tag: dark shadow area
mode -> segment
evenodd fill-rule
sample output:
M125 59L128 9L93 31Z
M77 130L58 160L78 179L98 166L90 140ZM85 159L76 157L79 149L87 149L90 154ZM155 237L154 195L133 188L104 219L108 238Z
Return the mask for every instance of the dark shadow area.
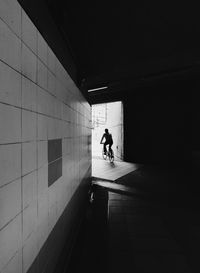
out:
M102 189L97 190L94 186L91 190L91 195L86 209L84 218L76 241L73 248L70 262L66 266L65 253L65 249L63 252L55 272L64 273L76 273L83 272L94 273L107 272L108 244L107 216L108 206L108 192Z
M150 272L199 272L200 268L198 260L200 253L199 247L200 241L200 215L197 204L197 200L189 189L189 181L191 170L188 166L176 166L146 165L118 179L114 183L108 182L110 189L97 185L98 179L94 180L91 190L91 199L88 205L78 238L74 247L71 260L69 266L63 271L60 269L59 273L66 272L72 273L85 272L109 272L116 273L133 272L137 273ZM133 190L129 195L126 191L112 190L112 185L125 187ZM151 269L156 271L147 271ZM105 179L102 184L106 183ZM135 189L136 194L133 193Z
M192 180L191 165L186 165L174 167L164 166L148 165L140 168L136 171L122 177L115 181L119 184L125 185L148 193L144 198L157 206L160 210L159 213L162 220L163 224L170 234L180 247L185 259L192 269L192 272L199 272L200 269L197 258L200 253L198 246L200 242L200 221L199 198L199 191L194 193L195 188L192 188ZM193 178L198 177L196 174ZM189 272L187 271L179 271L182 272ZM178 270L173 272L179 272Z
M136 188L143 191L151 193L151 195L156 195L156 199L163 198L163 197L168 198L172 203L172 196L176 194L174 201L179 202L181 197L182 202L182 206L185 202L185 193L189 198L189 191L188 193L189 186L189 182L191 178L191 166L187 165L177 166L173 166L175 165L170 166L166 164L167 165L144 165L140 167L135 171L128 174L120 178L115 181L116 183Z

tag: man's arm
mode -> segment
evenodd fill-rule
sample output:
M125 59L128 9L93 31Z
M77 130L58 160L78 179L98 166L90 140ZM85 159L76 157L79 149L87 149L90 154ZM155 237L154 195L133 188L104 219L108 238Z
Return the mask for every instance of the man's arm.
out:
M104 133L101 139L100 143L101 145L104 137Z

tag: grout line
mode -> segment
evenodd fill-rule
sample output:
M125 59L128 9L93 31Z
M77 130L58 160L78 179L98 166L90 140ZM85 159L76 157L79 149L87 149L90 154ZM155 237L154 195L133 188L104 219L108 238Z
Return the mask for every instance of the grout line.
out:
M11 107L30 112L42 115L43 116L49 117L53 119L62 121L66 123L75 124L80 126L84 128L90 128L88 127L78 123L71 121L73 120L66 120L62 118L59 118L54 116L48 115L48 114L36 111L20 106L14 105L6 102L0 101L0 104L6 105ZM73 110L77 113L78 113L83 117L85 117L79 113L79 112L75 111L72 107L71 109ZM61 102L62 103L66 105L65 103ZM54 99L58 100L57 98ZM71 107L69 106L68 106L69 108ZM22 98L22 95L21 96Z
M22 176L20 174L20 176L10 181L5 183L6 184L1 185L0 188L1 189L10 184L13 183L18 180L21 179Z
M6 268L10 262L14 259L18 252L18 249L8 261L4 267L2 268L3 272L2 270L3 273L4 269L6 269Z
M18 35L11 27L6 21L3 21L5 20L1 17L0 16L0 21L1 21L9 28L13 35L14 34L20 41L21 39L20 35L19 37ZM21 36L22 34L22 28L21 30ZM21 8L20 9L21 11Z
M38 144L39 142L37 140L36 145L36 174L37 184L36 191L37 197L36 195L37 209L37 243L37 254L38 256L39 248L38 231L39 230L38 225L39 227L39 203L38 205L39 199L39 174L38 169L39 171L38 160L39 162L38 154L39 156L38 149ZM37 87L36 96L36 109L37 113L36 118L36 139L38 139L38 105L38 89ZM38 84L38 59L37 57L36 64L36 81ZM37 48L36 46L37 56L38 54L38 30L36 33L37 36L36 37L37 43L36 41ZM48 141L47 142L48 144Z
M22 146L22 73L20 77L21 81L21 212L21 237L22 243L21 241L22 249L22 273L23 271L24 266L23 243L23 212L23 181L22 177L23 169L23 162L22 155L23 157ZM22 35L22 9L20 5L21 17L21 37ZM22 70L22 41L21 44L21 60L20 58L21 64L21 72Z
M38 54L38 51L36 54L29 45L23 40L22 33L22 11L21 13L21 33L21 37L19 36L18 35L6 21L1 17L0 16L0 21L1 21L8 27L12 34L18 38L35 56L42 62L53 75L55 75L55 77L59 79L57 76L57 74L53 72L47 64L45 64ZM61 66L65 72L66 72L69 77L69 78L75 85L78 89L80 91L73 80L70 76L67 71L64 67L60 61ZM44 40L46 44L52 51L56 59L59 60L55 53L54 52L50 47L41 34L40 34ZM30 20L37 32L39 32L39 31L28 15L26 14ZM20 6L20 10L22 10L21 4ZM69 89L68 91L71 93L71 92Z
M21 26L21 38L17 35L16 34L6 22L1 18L0 19L11 31L14 35L18 37L21 42L35 55L36 55L37 59L39 59L50 72L54 75L55 75L55 78L59 80L59 81L66 90L73 95L75 94L69 89L68 89L67 85L65 86L63 82L62 80L61 82L61 78L57 77L57 76L43 61L38 54L34 54L36 53L28 46L24 40L23 42L22 35L22 23ZM68 75L70 80L74 83L78 90L79 90L80 94L77 94L82 97L84 97L83 96L80 90L76 85L70 76ZM22 74L21 71L19 71L15 69L6 63L2 60L0 60L1 61L5 64L10 67L17 72L21 74ZM60 64L64 71L68 74L67 70L65 69L61 63ZM37 31L37 33L39 32L35 25L33 23L33 25ZM55 56L56 60L58 60L58 59L54 52L53 52ZM88 109L83 105L85 104L81 103L85 109ZM49 48L49 45L45 42ZM24 77L26 77L25 74ZM33 81L30 79L29 79L29 80ZM48 93L48 90L47 91Z
M5 146L12 145L21 144L23 142L19 141L21 142L14 142L4 143L0 143L0 146Z
M38 139L34 139L32 140L22 141L18 142L14 142L4 143L0 143L0 146L5 146L12 145L23 144L32 143L46 141L49 139L42 139L36 140Z
M30 205L27 205L26 207L19 211L21 212L18 213L4 225L0 228L0 232L1 231L7 226L21 214L22 214L25 209L28 209L26 208Z
M33 80L29 78L21 72L17 70L4 61L0 59L0 63L1 62L5 65L9 67L9 68L13 70L17 73L31 82L35 85L40 88L45 92L49 94L49 95L53 97L58 101L69 107L71 109L78 113L82 116L85 117L84 114L78 111L65 101L61 100L60 98L53 94L47 89L46 89L39 85L37 81L35 83ZM0 102L0 103L12 106L17 108L21 108L19 106L11 104L4 102ZM28 110L32 112L33 112L35 111L25 108L22 109ZM22 72L22 68L21 66L21 70ZM22 52L21 53L22 55ZM38 62L38 59L37 60Z
M21 214L23 210L19 210L21 211L18 213L4 225L0 228L0 232L2 230L7 226L16 218Z
M39 142L44 142L50 140L60 139L60 137L56 138L52 138L40 139L36 139L24 141L22 142L23 141L16 142L0 143L0 147L3 146L13 145L22 144L32 143ZM66 136L62 137L62 139L72 139L72 137L70 136ZM83 134L82 136L78 136L76 137L77 139L85 136Z
M20 109L21 113L21 142L13 143L14 144L21 144L21 174L19 178L18 179L21 178L21 209L22 209L20 213L16 215L16 217L21 214L21 225L22 247L22 270L24 270L24 265L23 244L23 222L24 218L23 211L23 202L24 204L23 197L24 199L23 192L23 177L33 172L38 170L38 146L37 144L36 150L36 169L24 175L23 174L23 157L22 147L23 143L31 143L34 141L28 141L22 142L22 133L23 129L22 118L22 110L27 110L25 111L33 112L37 114L37 122L38 120L38 115L39 113L22 107L22 83L23 77L26 78L33 83L38 86L40 86L39 85L21 73L10 66L6 63L4 61L0 60L0 62L4 63L12 69L16 71L16 72L20 74L21 86L21 107L15 106L7 103L1 102L0 103L1 104L9 105L10 106ZM87 118L87 116L76 110L69 105L65 103L59 99L54 95L47 90L46 90L42 88L43 90L51 95L74 111L73 115L73 117L75 113L79 113L82 117ZM65 121L65 120L53 117L53 118L58 120L62 120L69 124L73 124L73 130L75 126L76 126L84 128L89 128L91 127L85 126L81 125L83 124L78 124L72 121ZM21 35L20 41L21 51L21 60L20 58L21 72L22 70L22 48L24 44L29 48L26 44L22 39L22 32ZM66 137L66 139L70 139L75 140L73 139L77 138L80 144L80 139L81 135L73 135L70 137ZM71 154L72 158L76 159L77 152L73 150ZM22 9L20 5L21 17L21 33L22 31ZM65 89L67 89L70 94L74 95L73 92L63 85ZM37 199L38 197L38 171L37 173ZM38 127L37 125L36 132L36 143L37 143L38 131ZM36 81L37 83L38 70L36 72ZM9 145L12 143L6 143L4 144L0 144L1 145ZM38 215L38 200L37 202L37 217ZM74 175L75 170L75 166L74 164L73 173ZM40 59L37 55L37 63ZM80 157L80 149L78 152L78 156ZM44 139L46 140L39 140L42 141L48 141L48 139ZM49 207L48 209L48 219L49 217ZM7 185L12 182L8 182L10 183L3 185L3 186ZM37 50L38 48L38 42L37 44ZM31 51L35 54L31 49L29 50ZM85 106L84 109L88 109ZM80 171L80 165L79 167L79 173ZM53 116L50 116L46 115L46 116L51 117ZM62 84L60 80L58 81ZM74 163L75 165L75 159L74 161L73 159ZM12 181L16 181L17 179L16 179ZM15 219L14 217L11 221ZM81 94L80 90L78 89L80 93ZM46 114L42 114L40 115L44 115ZM48 70L50 71L49 67ZM64 139L63 136L62 139Z

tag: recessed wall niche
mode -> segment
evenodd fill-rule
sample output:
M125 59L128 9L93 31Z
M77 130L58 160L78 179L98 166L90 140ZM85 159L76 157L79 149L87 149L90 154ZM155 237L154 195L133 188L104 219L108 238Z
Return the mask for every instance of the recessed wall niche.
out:
M48 184L49 188L56 180L62 176L62 139L54 139L48 141Z

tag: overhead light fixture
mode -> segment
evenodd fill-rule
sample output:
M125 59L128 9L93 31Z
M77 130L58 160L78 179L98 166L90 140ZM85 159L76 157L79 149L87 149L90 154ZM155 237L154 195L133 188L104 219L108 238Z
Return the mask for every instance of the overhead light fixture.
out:
M93 89L89 89L88 92L99 91L97 90L107 89L109 87L106 86L102 87Z

